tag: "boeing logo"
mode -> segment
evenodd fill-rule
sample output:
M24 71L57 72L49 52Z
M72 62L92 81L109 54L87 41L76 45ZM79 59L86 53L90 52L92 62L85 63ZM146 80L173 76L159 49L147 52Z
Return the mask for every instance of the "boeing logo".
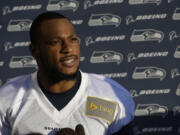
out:
M133 16L130 15L126 17L126 24L129 25L129 24L137 21L150 20L160 19L164 19L168 16L167 15L166 13L161 13L163 14L155 14L145 15L141 15L137 16L134 20Z
M129 53L127 57L128 57L128 62L131 62L140 58L145 58L160 57L164 57L168 56L169 52L167 51L163 51L165 52L152 52L138 53L136 57L135 53Z
M84 8L85 10L90 7L100 5L114 4L118 4L123 2L123 0L95 0L93 3L92 0L85 0L84 3Z
M142 5L147 4L153 4L160 5L161 4L161 0L129 0L129 4L132 5L137 5L141 4L139 5L144 4Z
M130 93L132 97L136 97L144 95L162 95L169 94L171 91L172 90L168 88L166 89L153 89L139 90L138 91L134 89L130 90Z
M91 36L86 37L85 40L86 46L90 46L88 45L93 44L97 42L106 42L111 41L124 40L126 36L124 35L115 35L117 36L113 35L115 36L99 36L94 38Z
M174 30L170 32L169 35L169 40L173 40L177 38L180 38L180 34L178 33L177 35L176 30L175 32Z
M3 7L3 15L8 15L6 14L11 13L17 11L33 10L38 10L43 6L40 4L36 5L30 5L16 6L12 7L12 9L8 6Z
M173 130L173 127L154 127L150 128L143 128L142 131L143 132L149 133L148 132L150 133L153 132L169 132Z
M79 19L81 20L71 20L71 23L74 25L79 25L83 23L83 20Z
M124 73L109 73L99 74L109 78L123 78L127 77L128 72L127 74L127 72L122 72Z
M163 132L163 133L172 132L173 131L173 127L169 126L170 127L146 127L139 129L141 128L135 127L134 126L133 131L134 135L138 135L149 134L159 134Z
M180 75L180 73L178 69L176 68L175 68L171 70L171 78L174 79L175 77L179 77Z
M8 41L4 43L4 47L5 51L7 51L14 48L19 47L25 47L29 46L30 42L29 41L19 42L15 42L14 44L11 42Z

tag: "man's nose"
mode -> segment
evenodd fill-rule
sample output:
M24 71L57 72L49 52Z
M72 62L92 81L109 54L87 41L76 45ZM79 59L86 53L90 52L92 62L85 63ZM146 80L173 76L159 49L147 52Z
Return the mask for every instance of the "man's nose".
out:
M61 48L60 53L65 53L65 54L69 53L73 50L72 47L71 43L68 41L64 41L62 46L62 50Z

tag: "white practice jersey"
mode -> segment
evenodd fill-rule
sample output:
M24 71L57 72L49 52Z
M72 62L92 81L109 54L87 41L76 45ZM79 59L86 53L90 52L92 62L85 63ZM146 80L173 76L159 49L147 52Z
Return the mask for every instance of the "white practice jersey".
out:
M41 133L44 135L53 135L59 130L66 127L70 128L75 129L76 125L81 124L84 126L85 132L86 135L109 135L116 132L133 120L134 116L134 103L128 91L119 84L112 80L99 75L81 72L81 83L79 88L76 94L66 106L62 110L58 111L51 103L43 93L40 88L37 81L37 71L35 73L28 75L17 77L11 80L1 87L0 92L0 135L24 135L28 133Z

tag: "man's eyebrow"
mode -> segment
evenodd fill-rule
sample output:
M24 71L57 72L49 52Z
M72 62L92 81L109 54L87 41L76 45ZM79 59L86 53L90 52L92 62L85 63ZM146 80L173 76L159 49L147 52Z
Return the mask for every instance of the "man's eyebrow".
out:
M61 40L62 38L58 36L53 36L55 37L51 37L46 40L52 40L56 39Z
M49 38L50 40L53 39L63 39L63 37L59 36L51 36L53 37ZM79 36L75 33L70 35L69 34L68 39L70 37L74 37L74 36L78 37Z
M68 37L78 36L75 32L74 34L72 34Z

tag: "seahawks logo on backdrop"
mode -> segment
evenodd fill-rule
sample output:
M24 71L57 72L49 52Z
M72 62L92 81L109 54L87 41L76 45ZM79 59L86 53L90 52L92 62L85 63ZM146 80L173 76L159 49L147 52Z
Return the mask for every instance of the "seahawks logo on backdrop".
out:
M121 17L110 13L105 13L103 14L91 14L91 15L88 22L88 26L92 27L93 26L102 26L111 25L117 27L121 24Z
M32 20L28 19L19 19L15 20L11 19L8 24L7 31L11 32L16 31L29 31L30 28L32 23Z
M72 10L74 12L78 9L79 5L79 2L75 0L65 0L67 1L63 0L49 0L47 7L48 12L49 11L64 10Z
M180 46L179 44L176 48L174 55L174 58L180 58Z
M179 20L180 20L180 8L176 8L173 14L172 19L172 20L176 20L174 21Z

